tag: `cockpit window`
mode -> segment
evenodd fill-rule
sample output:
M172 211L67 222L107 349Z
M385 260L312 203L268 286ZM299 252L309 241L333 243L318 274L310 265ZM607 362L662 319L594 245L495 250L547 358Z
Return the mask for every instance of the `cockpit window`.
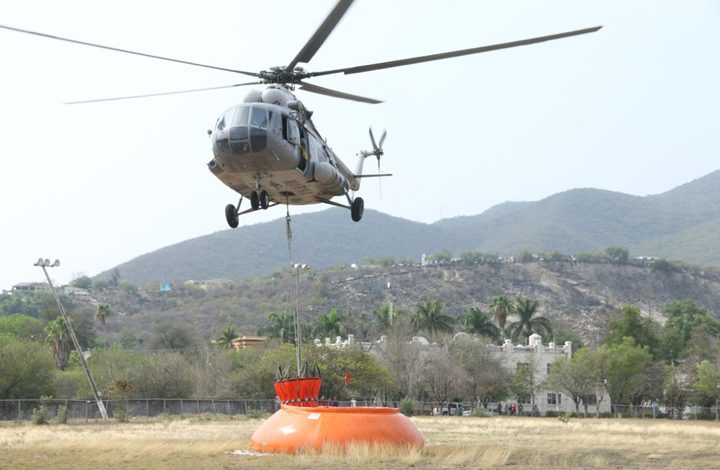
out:
M236 109L232 109L225 112L225 113L218 121L216 128L219 132L223 130L230 126L233 121L233 117L235 113Z
M234 126L248 126L248 120L251 108L247 107L241 107L235 109L236 113L233 123Z
M267 113L265 109L259 108L252 108L252 112L250 125L253 127L266 128L267 126Z

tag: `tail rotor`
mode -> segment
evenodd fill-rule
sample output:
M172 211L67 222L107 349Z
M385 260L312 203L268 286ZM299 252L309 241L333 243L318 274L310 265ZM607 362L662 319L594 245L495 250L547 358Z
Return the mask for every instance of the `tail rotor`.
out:
M373 128L369 128L369 133L373 149L367 156L372 155L376 157L377 161L377 165L378 173L381 174L381 169L380 160L384 153L382 147L385 139L387 135L387 131L385 129L379 140L379 145L376 143L372 129ZM379 193L380 199L382 199L382 186L381 179L378 179Z

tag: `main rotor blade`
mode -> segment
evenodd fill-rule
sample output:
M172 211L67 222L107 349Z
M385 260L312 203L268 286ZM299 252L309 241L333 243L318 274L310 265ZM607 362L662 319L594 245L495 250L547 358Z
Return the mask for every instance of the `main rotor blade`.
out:
M359 73L420 63L446 59L456 57L522 46L553 40L595 32L602 28L602 26L598 26L590 28L568 32L510 42L448 52L410 58L352 67L319 72L312 72L308 76L316 76L340 73L348 74Z
M301 86L300 89L310 92L345 99L367 103L374 104L383 103L381 101L374 99L346 93L322 87L304 82L300 82Z
M113 47L67 38L8 26L0 25L0 28L12 31L63 41L81 45L93 47L129 54L156 59L189 65L206 68L237 73L256 77L260 76L256 73L215 66L177 59L140 52Z
M296 56L284 70L291 72L298 63L308 63L325 41L347 11L353 2L353 0L339 0L331 12L309 40Z
M249 82L247 83L242 83L230 85L195 89L156 93L139 95L119 97L97 99L67 102L63 104L70 105L92 103L98 102L111 101L134 99L169 95L190 93L215 90L250 85L262 84L264 82Z

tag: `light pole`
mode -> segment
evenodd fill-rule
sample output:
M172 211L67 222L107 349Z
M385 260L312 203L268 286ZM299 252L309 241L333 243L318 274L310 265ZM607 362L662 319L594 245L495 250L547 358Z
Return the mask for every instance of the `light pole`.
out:
M69 333L74 345L75 349L78 354L86 376L96 401L101 415L104 420L108 419L107 412L101 398L101 395L96 386L93 379L84 356L80 345L56 290L50 278L46 268L49 267L59 267L60 261L56 260L51 264L49 259L45 259L39 258L34 265L42 268L55 299Z

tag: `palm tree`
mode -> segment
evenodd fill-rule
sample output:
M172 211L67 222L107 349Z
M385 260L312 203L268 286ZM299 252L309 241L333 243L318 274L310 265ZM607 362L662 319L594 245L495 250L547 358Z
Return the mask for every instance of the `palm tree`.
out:
M492 340L499 340L502 336L501 330L491 320L486 314L476 307L471 307L467 315L464 320L464 327L468 332L473 333L490 338Z
M507 297L503 296L498 296L493 299L490 309L497 322L498 325L502 331L504 331L509 313L512 311L512 305L510 301Z
M294 316L290 313L286 312L276 313L274 312L269 314L268 319L269 323L261 330L268 336L274 338L278 338L283 342L294 342L295 335L294 332Z
M390 316L390 308L389 304L384 304L381 308L373 311L373 315L375 320L378 325L381 332L385 332L391 328L392 323L396 321L403 316L403 311L393 307L392 318Z
M317 336L324 337L334 338L332 337L340 336L342 327L343 317L337 311L337 309L332 309L330 312L324 315L319 315L315 320L316 325L315 330Z
M427 331L434 337L440 332L452 332L455 320L451 316L442 314L442 303L438 300L430 300L416 306L416 309L412 319L413 325L418 331Z
M528 338L532 333L537 333L547 337L552 335L552 328L550 320L546 317L536 316L538 305L537 301L525 298L518 298L513 312L519 316L519 320L512 323L507 327L507 333L515 344L521 335Z
M226 347L231 348L232 346L232 341L239 336L232 325L228 325L222 333L221 337L217 339L217 343Z
M52 343L53 349L53 354L57 365L62 371L66 368L69 360L71 347L70 344L70 336L65 322L62 317L57 317L56 319L48 322L44 329L47 336L47 340Z
M95 314L95 319L99 321L104 328L106 323L106 318L112 315L112 311L109 305L105 304L100 304Z

